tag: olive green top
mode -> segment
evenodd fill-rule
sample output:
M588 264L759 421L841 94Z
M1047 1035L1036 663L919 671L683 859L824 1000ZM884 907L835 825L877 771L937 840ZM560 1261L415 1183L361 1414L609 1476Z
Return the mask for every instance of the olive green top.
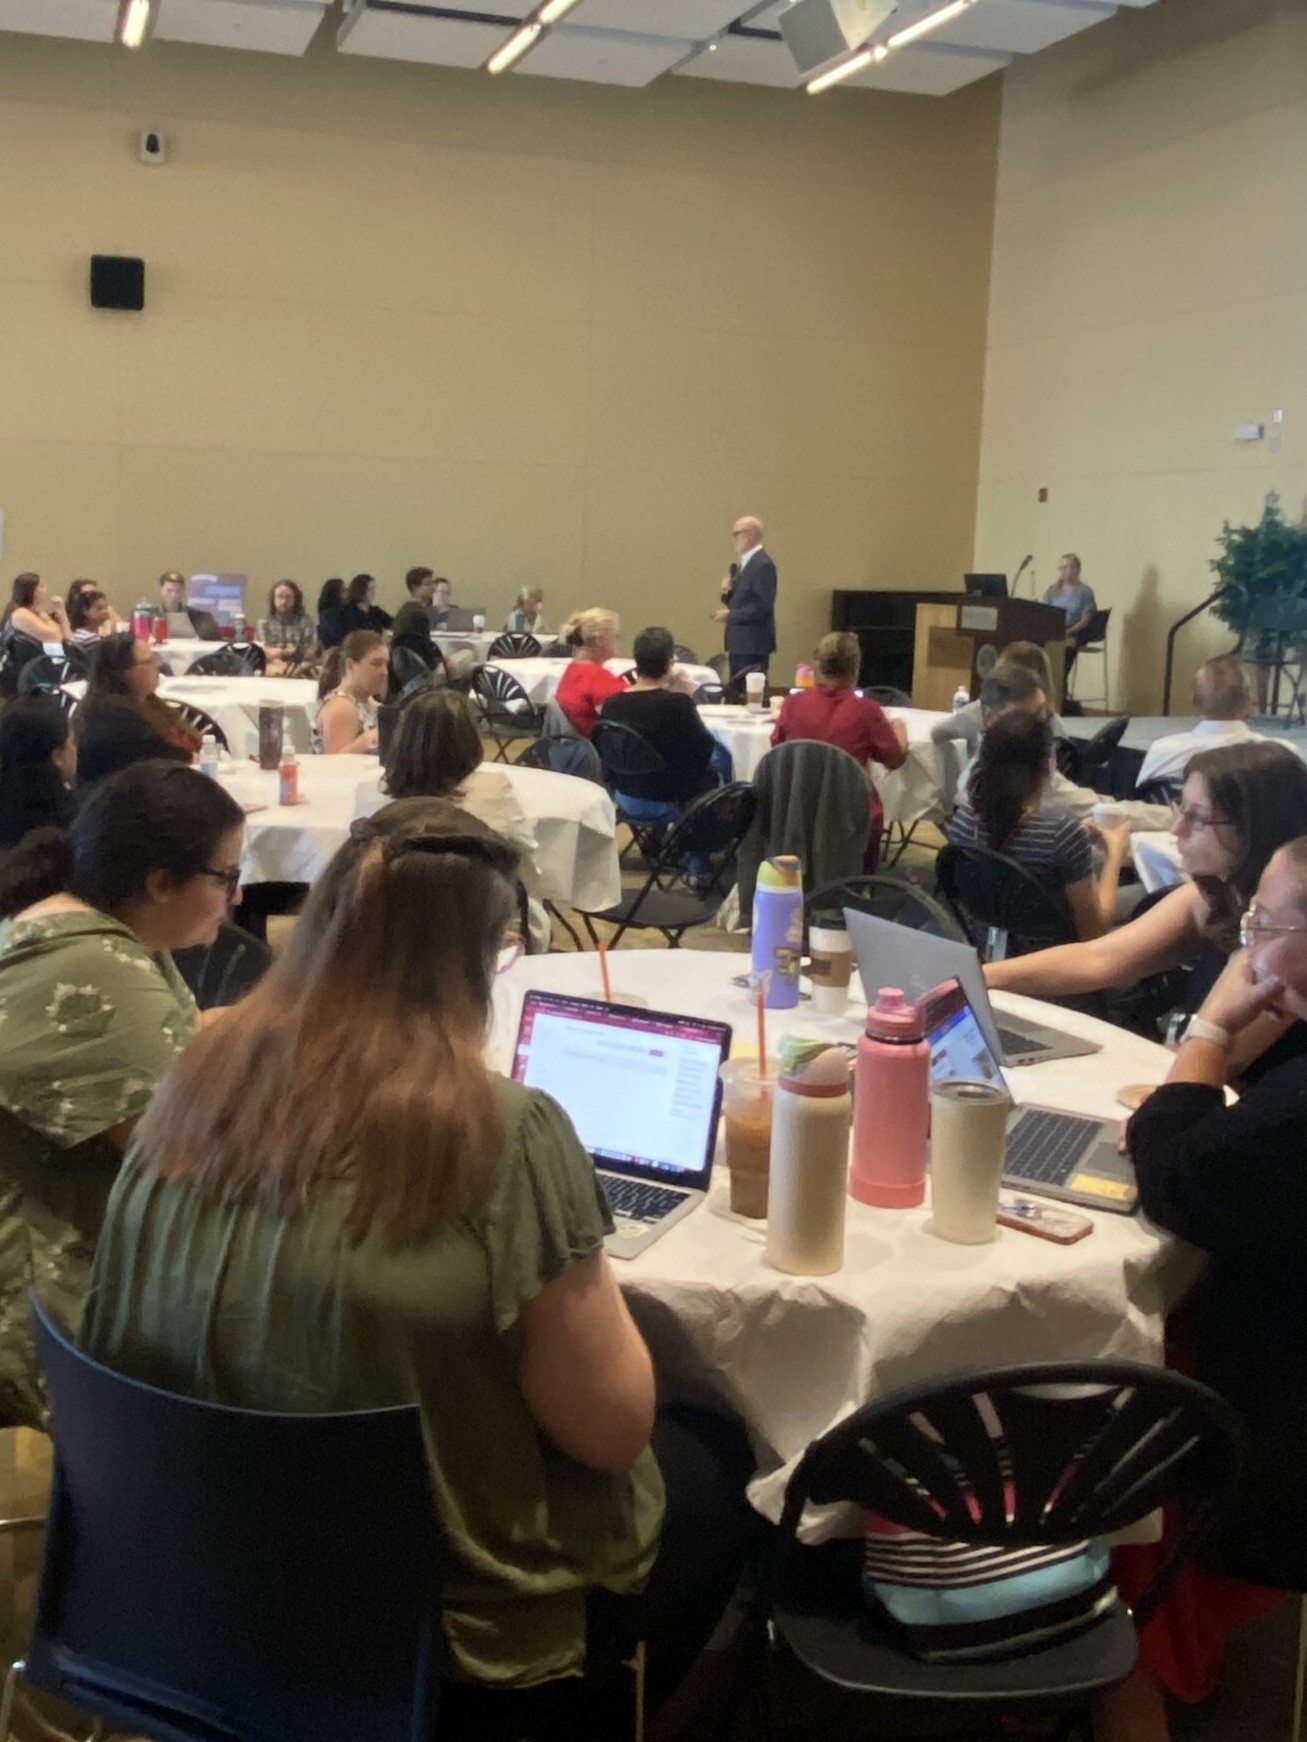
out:
M347 1161L322 1182L307 1209L290 1219L254 1195L224 1202L187 1181L160 1182L130 1150L111 1197L82 1330L83 1345L98 1359L161 1388L234 1406L308 1412L418 1404L422 1413L437 1512L446 1540L445 1631L460 1673L485 1682L522 1686L583 1669L586 1591L599 1585L622 1593L640 1588L655 1558L663 1507L662 1481L650 1450L629 1473L597 1473L550 1444L527 1409L517 1382L521 1307L573 1260L600 1248L608 1219L591 1163L563 1111L543 1093L495 1078L506 1135L496 1182L484 1208L396 1251L376 1228L354 1245L343 1229L353 1190Z
M120 922L91 908L0 923L0 1423L40 1425L44 1406L26 1295L35 1283L66 1323L75 1326L89 1280L92 1254L120 1153L106 1133L141 1114L160 1078L195 1032L195 1002L168 955L155 956Z

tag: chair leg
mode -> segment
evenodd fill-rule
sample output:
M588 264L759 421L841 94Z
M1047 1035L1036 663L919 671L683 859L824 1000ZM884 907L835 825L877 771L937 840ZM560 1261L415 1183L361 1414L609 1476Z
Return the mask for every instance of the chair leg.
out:
M634 1654L628 1665L633 1673L634 1712L633 1717L633 1742L644 1742L645 1726L645 1695L647 1664L647 1643L642 1640L637 1643Z
M1307 1595L1300 1600L1299 1636L1290 1742L1301 1742L1303 1727L1305 1682L1307 1684ZM0 1733L0 1742L5 1741Z
M24 1660L18 1659L11 1664L6 1674L3 1687L3 1692L0 1696L0 1742L9 1742L17 1679L24 1668Z
M584 947L577 931L559 909L553 901L544 901L544 907L551 920L556 921L566 931L576 950L581 951Z

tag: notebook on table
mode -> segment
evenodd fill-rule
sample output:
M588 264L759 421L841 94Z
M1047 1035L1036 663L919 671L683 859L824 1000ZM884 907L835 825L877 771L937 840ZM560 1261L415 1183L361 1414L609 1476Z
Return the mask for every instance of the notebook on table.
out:
M1119 1123L1026 1103L1014 1109L1008 1121L1003 1180L1033 1193L1128 1215L1136 1208L1139 1195L1130 1158L1118 1152ZM921 1000L931 1052L930 1069L932 1083L953 1078L986 1082L1006 1088L1003 1072L963 987L955 979L934 989Z
M1091 1055L1101 1050L1100 1044L1052 1026L1005 1012L996 1014L991 1004L980 958L971 946L852 910L845 909L846 922L857 958L860 977L868 1003L873 1003L881 987L899 987L909 999L918 1000L933 988L955 978L965 990L991 1050L1007 1067Z
M532 989L525 996L513 1060L512 1079L550 1094L568 1113L598 1172L616 1224L606 1243L611 1255L623 1258L635 1257L703 1201L710 1182L721 1101L720 1067L729 1054L732 1030L728 1024Z

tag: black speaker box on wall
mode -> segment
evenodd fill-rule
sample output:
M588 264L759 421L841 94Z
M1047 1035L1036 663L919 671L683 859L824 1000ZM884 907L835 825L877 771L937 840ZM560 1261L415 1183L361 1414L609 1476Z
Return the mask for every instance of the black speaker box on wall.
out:
M92 307L140 311L144 308L145 286L145 263L141 258L103 255L93 255L91 259L90 282Z

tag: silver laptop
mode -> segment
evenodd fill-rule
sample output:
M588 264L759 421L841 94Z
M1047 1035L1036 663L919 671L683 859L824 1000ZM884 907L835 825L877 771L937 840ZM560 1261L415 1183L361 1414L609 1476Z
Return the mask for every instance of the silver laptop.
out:
M1032 1020L993 1012L979 956L969 944L960 943L848 909L844 911L866 998L871 1004L883 986L897 987L915 1001L946 980L957 979L966 992L993 1054L1007 1066L1025 1065L1094 1054L1102 1049L1099 1044Z
M445 631L457 633L468 633L476 631L477 625L476 618L481 618L483 625L486 619L485 612L480 608L472 608L450 605L447 610L443 626Z
M634 1258L703 1201L710 1183L721 1101L720 1066L729 1054L732 1031L729 1024L535 990L525 995L513 1063L513 1080L544 1090L565 1109L595 1165L616 1224L605 1242L612 1256Z
M168 635L170 640L196 639L196 631L188 611L179 611L167 613Z
M1027 1104L1015 1108L1008 1122L1004 1179L1033 1193L1128 1215L1137 1207L1138 1193L1130 1158L1118 1152L1119 1123ZM1006 1087L1002 1070L963 988L955 978L922 998L931 1050L930 1070L932 1082L958 1078Z

